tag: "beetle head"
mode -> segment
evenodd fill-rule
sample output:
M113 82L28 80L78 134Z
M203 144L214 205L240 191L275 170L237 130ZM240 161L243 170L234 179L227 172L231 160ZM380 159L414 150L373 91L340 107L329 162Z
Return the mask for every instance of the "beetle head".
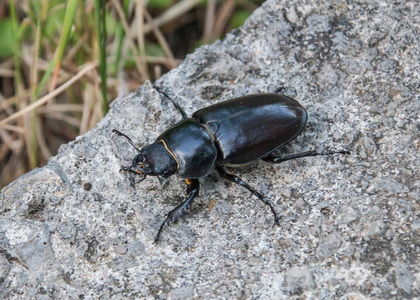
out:
M132 169L136 170L137 173L141 174L154 176L158 176L166 178L176 173L177 169L177 163L170 153L167 150L163 144L159 142L144 147L140 149L140 153L135 156L132 163Z

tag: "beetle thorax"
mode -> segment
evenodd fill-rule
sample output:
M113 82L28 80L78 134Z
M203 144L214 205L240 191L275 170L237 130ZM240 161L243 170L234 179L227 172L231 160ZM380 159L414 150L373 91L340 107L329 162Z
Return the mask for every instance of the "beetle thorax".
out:
M134 158L133 162L138 172L148 175L157 176L167 177L176 173L177 169L177 162L171 154L166 148L163 143L153 143L153 144L146 146L142 148L140 153Z

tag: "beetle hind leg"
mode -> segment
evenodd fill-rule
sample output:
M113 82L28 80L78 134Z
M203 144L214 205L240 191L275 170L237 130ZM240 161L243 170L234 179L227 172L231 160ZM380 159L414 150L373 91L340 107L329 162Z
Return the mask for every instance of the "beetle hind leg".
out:
M271 163L280 163L284 161L290 160L298 158L313 156L327 155L342 154L350 154L350 152L346 150L334 151L329 151L319 152L315 150L310 150L312 151L301 152L303 153L292 154L284 156L275 156L271 154L265 157L261 158L263 161Z
M274 209L274 208L268 199L263 196L258 192L251 187L250 185L243 181L240 177L227 173L226 172L222 167L216 165L216 169L219 175L223 178L227 180L237 184L245 188L253 194L260 200L265 204L270 207L272 214L273 212L274 218L274 222L273 226L279 224L280 218Z
M199 193L199 183L198 179L187 179L187 198L178 206L174 209L167 213L164 220L161 225L157 234L154 240L155 243L157 243L160 237L162 231L166 223L168 226L172 222L174 222L188 210Z

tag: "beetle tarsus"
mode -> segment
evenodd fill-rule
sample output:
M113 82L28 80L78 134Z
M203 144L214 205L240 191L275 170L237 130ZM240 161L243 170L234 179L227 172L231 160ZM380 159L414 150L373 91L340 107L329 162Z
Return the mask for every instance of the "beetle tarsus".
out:
M154 240L155 243L157 243L160 237L162 231L166 223L168 225L173 222L174 222L188 210L191 206L196 196L197 197L199 193L199 183L198 179L191 179L187 185L187 192L188 196L187 199L174 209L167 213L164 220L161 225L157 234Z
M230 174L226 173L226 171L221 167L216 165L216 169L219 175L223 178L227 180L237 184L245 188L253 194L260 200L265 204L270 207L272 214L273 212L274 218L274 225L272 226L279 225L280 218L274 209L274 208L268 199L263 196L258 192L251 187L250 185L243 181L240 177Z
M187 119L188 117L184 110L181 108L179 104L168 95L159 87L155 85L153 85L153 88L159 93L163 95L170 100L175 107L182 115L183 119Z
M315 150L310 150L312 151L301 152L303 153L292 154L284 156L275 156L271 154L265 157L261 158L263 161L271 163L280 163L289 160L306 157L313 156L327 155L342 154L350 154L350 151L345 150L335 151L331 151L319 152Z
M141 176L141 177L136 183L138 184L145 180L146 176L146 174L141 174L135 173L137 174Z
M274 92L276 94L281 94L281 92L285 90L285 87L281 87L277 88Z

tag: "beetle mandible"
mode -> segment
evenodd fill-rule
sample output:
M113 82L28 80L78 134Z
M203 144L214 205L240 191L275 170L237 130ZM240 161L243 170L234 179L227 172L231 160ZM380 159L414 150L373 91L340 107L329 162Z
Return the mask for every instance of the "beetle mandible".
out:
M199 178L206 177L214 168L222 178L244 187L270 208L274 216L274 225L278 224L280 219L269 200L263 196L239 177L228 173L224 170L223 165L242 165L259 159L271 163L279 163L293 159L311 156L339 154L350 154L347 150L318 152L314 150L280 157L271 153L293 140L302 132L306 125L308 117L306 110L295 100L286 96L272 93L247 95L222 102L197 110L190 119L183 109L159 87L152 85L156 90L170 100L182 116L182 120L171 127L158 136L154 143L138 149L128 136L115 129L113 132L126 138L131 145L139 152L134 158L130 167L122 166L122 170L138 175L142 178L138 182L143 181L147 175L166 178L175 174L185 180L187 185L186 193L187 197L180 205L166 214L154 241L158 241L165 224L169 224L185 213L199 193Z

